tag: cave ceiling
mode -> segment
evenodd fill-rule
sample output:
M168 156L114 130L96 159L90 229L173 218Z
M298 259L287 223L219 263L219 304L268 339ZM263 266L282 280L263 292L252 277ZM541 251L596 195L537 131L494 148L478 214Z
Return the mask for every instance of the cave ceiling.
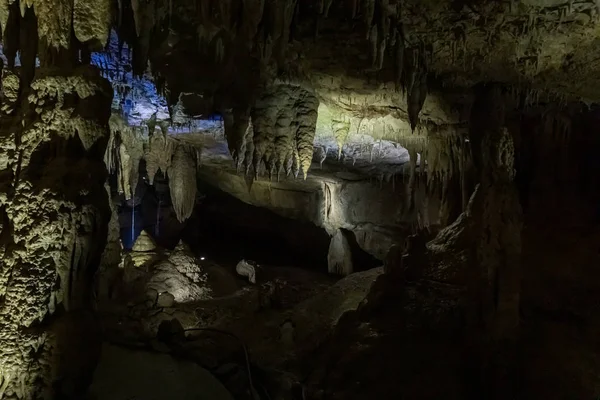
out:
M598 100L599 80L596 66L600 57L596 42L600 32L600 3L595 0L498 1L340 0L303 1L299 0L144 0L118 1L102 0L93 11L76 0L71 10L74 37L96 50L90 58L112 83L115 90L113 108L124 114L131 126L155 126L165 120L171 125L170 132L207 131L205 160L219 167L227 156L222 152L225 141L237 171L263 168L270 175L306 174L311 163L332 165L374 175L401 172L410 155L423 154L429 136L459 137L467 131L474 84L496 82L504 85L509 105L518 111L543 105L589 104ZM49 1L0 1L0 23L3 29L4 62L11 66L26 54L12 38L14 14L35 13L41 49L69 47L69 36L59 18L43 17ZM41 66L48 51L40 51ZM223 122L215 123L214 116L222 116ZM200 146L198 137L189 139Z
M301 88L315 95L319 102L314 141L316 162L322 161L323 153L339 164L355 167L367 159L378 167L374 174L385 173L407 162L408 152L392 150L397 143L420 154L424 151L424 137L432 134L461 135L466 132L472 98L472 87L478 83L499 82L504 85L512 106L520 112L524 109L553 104L591 103L597 100L596 47L600 17L596 1L446 1L388 0L256 1L194 2L181 0L168 3L157 1L147 3L143 12L140 4L123 2L118 14L117 31L121 39L132 45L132 72L149 74L161 95L184 116L206 117L218 113L225 116L225 135L229 141L240 142L248 119L254 119L252 108L258 102L272 101L276 105L287 104L283 92L295 92L288 87ZM229 145L230 154L240 153L242 149ZM388 163L385 157L397 159Z

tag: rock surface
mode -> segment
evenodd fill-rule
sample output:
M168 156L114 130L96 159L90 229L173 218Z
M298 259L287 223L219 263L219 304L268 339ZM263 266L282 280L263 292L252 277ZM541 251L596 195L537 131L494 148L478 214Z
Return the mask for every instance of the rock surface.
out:
M345 276L350 275L353 271L352 251L345 233L341 230L338 229L332 237L328 254L328 269L329 273Z
M171 253L167 260L161 261L150 267L150 272L146 288L155 290L161 295L168 292L173 298L176 303L184 303L194 301L203 300L211 298L211 290L207 284L207 275L199 263L182 242Z
M142 231L136 240L132 248L132 251L137 252L149 252L155 250L157 246L155 242L145 230Z
M146 351L134 350L104 343L102 354L90 390L90 395L97 400L129 400L133 399L148 400L178 399L183 400L234 400L231 395L216 378L206 370L191 362L177 360L166 354L154 353Z

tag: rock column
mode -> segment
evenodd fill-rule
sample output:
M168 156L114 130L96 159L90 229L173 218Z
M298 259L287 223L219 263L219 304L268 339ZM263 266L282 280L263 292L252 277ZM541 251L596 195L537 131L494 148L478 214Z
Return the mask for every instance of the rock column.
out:
M480 184L481 199L478 232L476 244L477 287L480 294L480 302L484 343L481 343L483 361L484 385L489 391L487 398L511 398L511 392L509 372L515 362L514 357L519 324L520 266L522 216L518 193L514 181L514 147L512 138L506 127L504 104L500 88L495 86L480 87L476 103L472 114L470 136L473 147L473 157Z
M95 68L80 65L80 49L89 53L90 45L101 48L107 37L110 18L108 0L94 1L94 8L87 7L88 2L60 2L45 0L36 2L4 2L0 7L4 43L8 46L8 69L3 72L0 129L0 217L2 224L0 239L0 399L27 399L50 398L81 399L90 380L99 347L99 340L90 309L93 296L92 280L105 244L110 211L104 185L106 174L103 157L107 141L112 89ZM21 55L21 67L15 68L14 57L18 49ZM36 69L36 54L41 65Z
M56 75L38 70L29 88L23 88L13 113L3 116L0 132L2 188L0 194L3 221L2 228L0 275L0 398L38 398L53 394L56 381L62 382L58 391L72 397L85 388L86 372L90 360L95 330L89 312L93 275L106 241L109 212L104 182L106 175L102 157L106 143L107 126L112 90L92 67L81 67L68 76Z

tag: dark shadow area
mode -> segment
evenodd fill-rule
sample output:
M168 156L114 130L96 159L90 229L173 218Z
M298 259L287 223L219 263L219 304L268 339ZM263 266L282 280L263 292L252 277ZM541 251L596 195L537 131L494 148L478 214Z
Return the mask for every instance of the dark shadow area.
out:
M221 263L235 263L243 258L250 259L263 264L296 266L327 271L327 255L330 239L325 230L310 223L285 218L265 209L247 204L228 194L206 185L199 184L199 188L206 196L196 208L183 233L183 238L198 255L202 255Z
M351 230L341 229L344 233L347 239L351 249L354 272L366 271L372 268L380 267L383 262L374 257L370 254L363 250L358 243L355 235Z

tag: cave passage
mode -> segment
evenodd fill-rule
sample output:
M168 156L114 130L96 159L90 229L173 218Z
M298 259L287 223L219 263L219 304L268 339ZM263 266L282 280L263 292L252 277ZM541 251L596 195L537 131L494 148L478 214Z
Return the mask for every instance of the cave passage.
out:
M0 400L269 400L427 400L600 399L600 62L600 0L346 0L0 0Z

